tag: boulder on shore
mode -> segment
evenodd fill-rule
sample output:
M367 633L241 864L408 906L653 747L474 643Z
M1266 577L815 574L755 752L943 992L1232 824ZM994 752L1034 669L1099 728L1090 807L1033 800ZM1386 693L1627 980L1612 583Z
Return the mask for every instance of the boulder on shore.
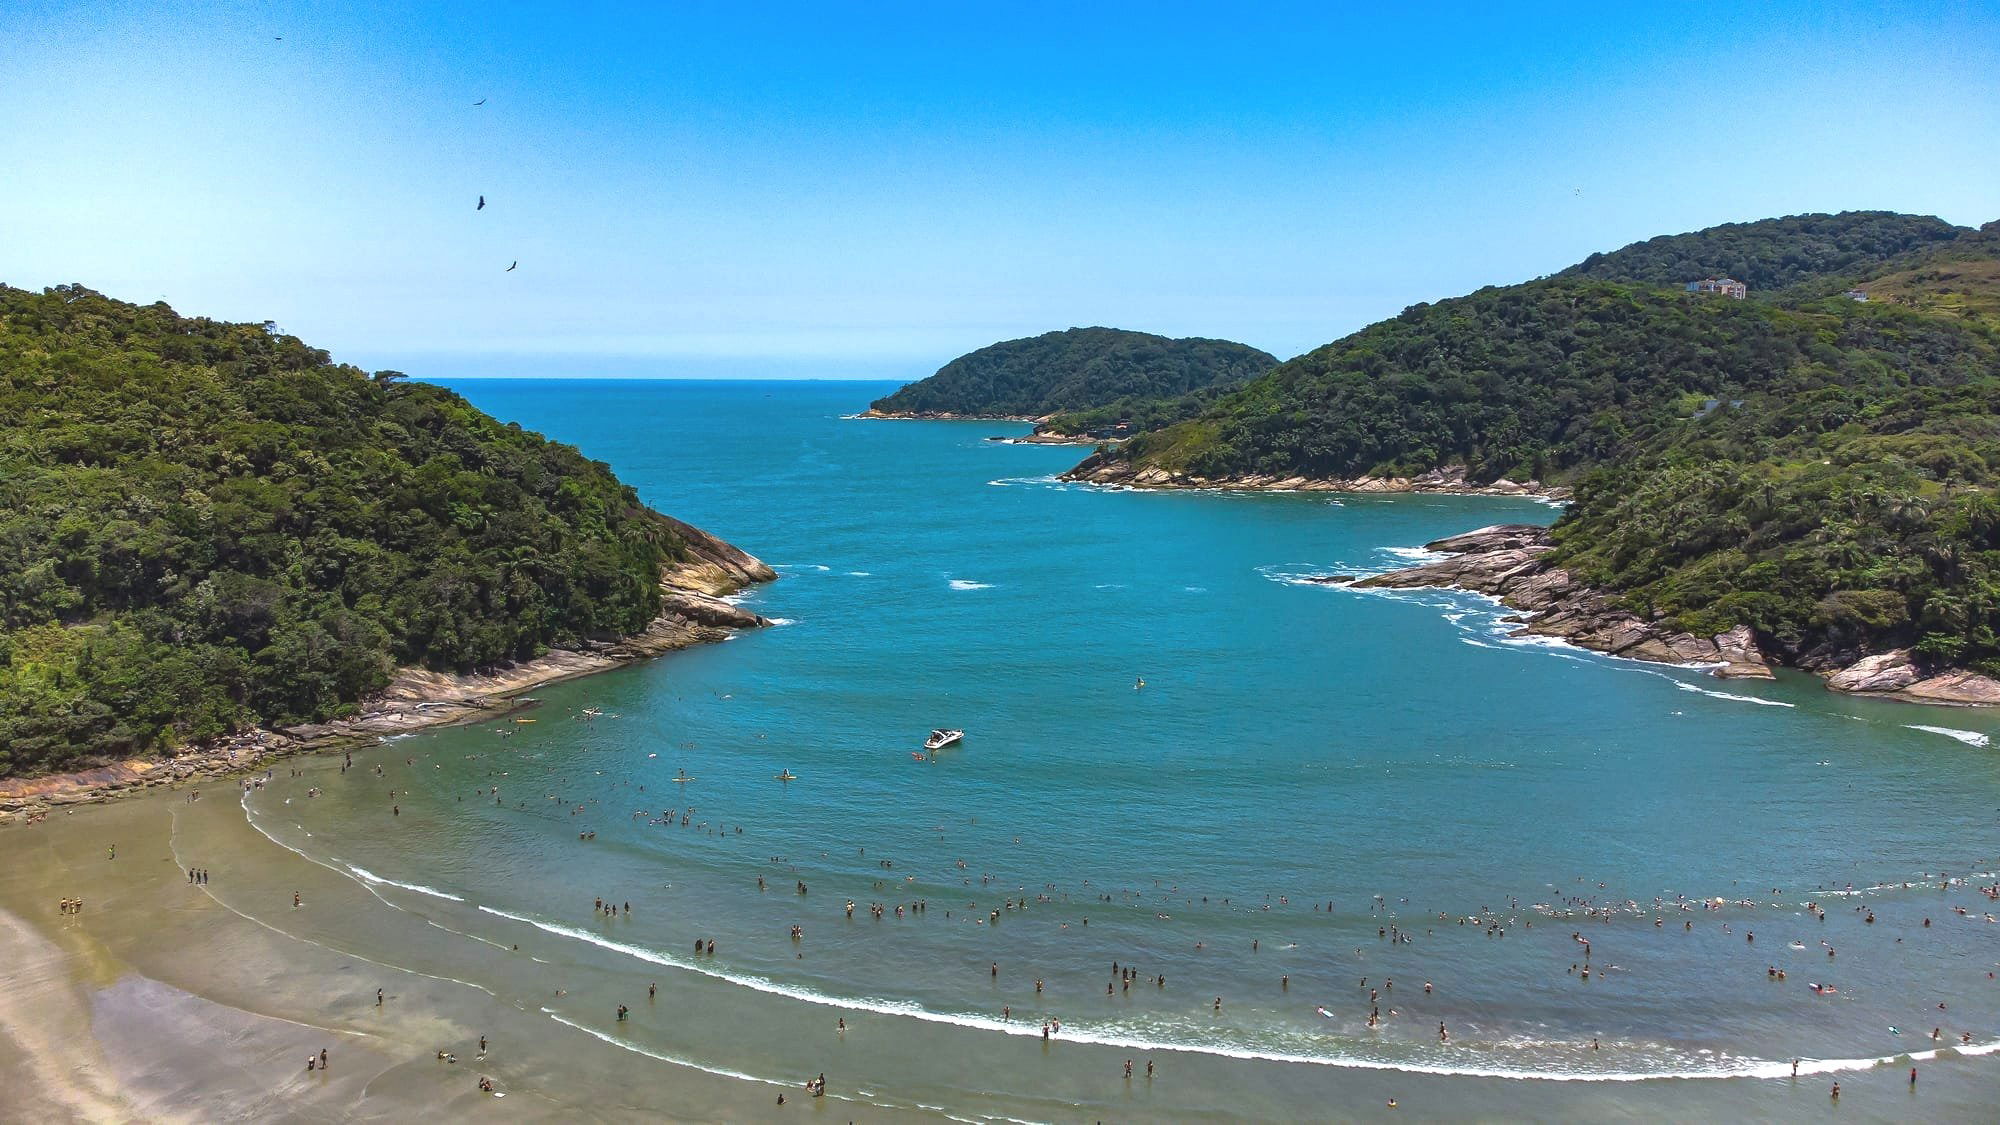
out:
M1981 674L1960 669L1943 669L1928 673L1907 648L1865 657L1829 676L1826 683L1829 689L1846 693L1911 702L1964 706L2000 704L2000 681Z

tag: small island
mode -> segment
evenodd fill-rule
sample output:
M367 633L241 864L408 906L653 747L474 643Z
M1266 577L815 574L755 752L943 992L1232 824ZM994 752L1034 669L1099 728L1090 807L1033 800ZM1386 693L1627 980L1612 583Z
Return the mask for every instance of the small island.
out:
M1126 413L1140 402L1236 387L1276 365L1274 356L1243 344L1204 338L1173 339L1153 334L1101 327L1075 328L990 345L954 359L931 376L872 403L864 418L1016 420L1038 423L1037 440L1047 443L1093 442L1133 427ZM1060 412L1093 411L1087 429L1045 424Z

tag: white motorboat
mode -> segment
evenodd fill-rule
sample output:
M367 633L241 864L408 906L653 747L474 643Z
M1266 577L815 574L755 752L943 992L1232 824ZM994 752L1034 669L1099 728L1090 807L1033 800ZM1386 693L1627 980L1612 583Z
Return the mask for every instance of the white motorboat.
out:
M964 734L963 730L944 729L934 729L925 743L925 749L934 752L940 749L957 744L962 741Z

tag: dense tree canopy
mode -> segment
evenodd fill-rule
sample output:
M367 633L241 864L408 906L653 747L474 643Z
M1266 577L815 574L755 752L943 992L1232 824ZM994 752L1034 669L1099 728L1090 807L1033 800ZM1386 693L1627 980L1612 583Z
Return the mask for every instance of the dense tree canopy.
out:
M992 416L1038 417L1061 410L1080 410L1126 400L1171 397L1201 388L1239 385L1275 366L1275 357L1246 345L1203 338L1172 339L1146 333L1096 327L1071 329L994 344L954 359L933 375L871 404L875 410L892 413L943 413Z
M682 526L649 509L600 462L481 413L449 390L331 363L327 355L265 326L180 317L163 304L135 307L74 286L36 293L0 286L0 773L61 766L85 755L141 754L251 724L319 719L340 713L402 663L456 671L536 656L549 646L637 632L658 613L660 570L686 554Z
M1746 302L1684 293L1680 288L1568 275L1420 306L1299 358L1189 414L1185 398L1159 408L1183 419L1095 455L1082 470L1125 463L1216 479L1253 474L1337 478L1467 465L1473 478L1530 477L1575 484L1576 501L1557 526L1558 559L1595 584L1622 592L1629 606L1704 634L1747 623L1782 654L1818 667L1891 645L1912 644L1934 660L2000 670L2000 332L1990 314L2000 293L2000 231L1961 232L1949 242L1893 252L1898 216L1864 215L1850 224L1858 243L1841 243L1838 225L1794 219L1724 228L1740 243L1754 227L1762 261L1791 264L1768 278L1793 285L1789 294ZM1863 302L1837 295L1849 285L1874 293ZM1910 219L1902 228L1924 232L1934 220ZM1795 250L1782 242L1787 230L1804 240Z
M1718 226L1687 234L1662 236L1590 257L1557 275L1673 287L1709 277L1728 276L1749 284L1753 296L1819 277L1865 274L1901 255L1955 239L1964 231L1937 218L1878 211L1855 211L1836 214L1810 214Z

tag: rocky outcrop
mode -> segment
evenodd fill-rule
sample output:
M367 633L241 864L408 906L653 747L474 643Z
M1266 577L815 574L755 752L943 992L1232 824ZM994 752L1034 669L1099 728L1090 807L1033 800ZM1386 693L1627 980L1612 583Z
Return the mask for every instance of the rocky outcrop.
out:
M1906 648L1865 657L1829 676L1826 683L1830 689L1857 695L1911 702L1961 706L2000 705L2000 681L1984 675L1960 669L1926 669Z
M1587 586L1545 558L1552 547L1548 528L1532 525L1497 525L1431 542L1425 548L1447 557L1406 569L1361 579L1331 576L1312 581L1379 588L1451 587L1487 594L1524 613L1515 634L1559 637L1586 648L1621 657L1661 663L1709 665L1714 675L1727 678L1772 679L1772 662L1749 627L1740 625L1710 638L1682 632L1617 605L1608 593ZM1927 666L1906 648L1863 657L1826 675L1829 690L1880 699L1958 706L2000 705L2000 680L1967 670ZM1808 657L1796 657L1816 669L1823 667Z
M994 436L987 438L988 441L1005 444L1036 445L1095 445L1114 444L1124 439L1095 437L1085 434L1067 434L1039 429L1031 434Z
M576 678L697 644L725 639L732 631L769 625L771 621L721 598L750 584L775 579L777 574L753 556L688 524L669 520L686 545L687 558L661 574L661 613L638 634L549 652L535 659L472 673L450 673L417 668L400 669L381 693L363 702L355 715L322 723L249 731L205 742L171 758L127 760L77 772L37 778L0 779L0 823L17 815L33 815L54 806L102 801L125 792L254 768L274 758L431 727L474 721L523 707L522 693L555 682Z
M1568 489L1534 481L1518 482L1503 478L1486 483L1469 480L1465 466L1449 466L1414 476L1362 476L1346 478L1322 478L1249 474L1210 478L1152 466L1141 466L1117 456L1098 453L1063 475L1065 480L1134 488L1330 492L1368 494L1437 493L1533 497L1561 500L1569 497Z
M1428 543L1426 549L1447 554L1443 559L1354 582L1355 586L1386 588L1453 587L1490 595L1527 614L1515 634L1559 637L1583 647L1622 657L1659 663L1710 665L1717 676L1771 679L1771 666L1748 628L1740 627L1708 638L1678 631L1617 606L1607 594L1578 582L1567 570L1550 564L1545 557L1552 547L1547 528L1531 525L1498 525Z

